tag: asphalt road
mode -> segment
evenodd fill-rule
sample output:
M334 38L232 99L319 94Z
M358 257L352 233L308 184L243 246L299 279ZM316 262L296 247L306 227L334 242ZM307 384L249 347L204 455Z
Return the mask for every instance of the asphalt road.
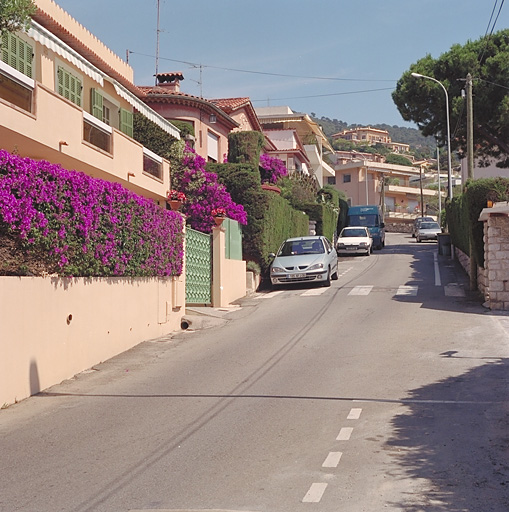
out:
M181 332L170 338L145 343L72 379L0 412L0 510L7 512L110 512L180 510L214 510L276 512L359 512L363 511L506 512L509 508L509 316L484 309L477 295L468 292L466 277L450 259L437 255L437 244L416 244L408 235L388 234L386 248L369 256L340 258L338 279L328 288L294 286L242 299L239 309L224 316L227 321L213 328Z

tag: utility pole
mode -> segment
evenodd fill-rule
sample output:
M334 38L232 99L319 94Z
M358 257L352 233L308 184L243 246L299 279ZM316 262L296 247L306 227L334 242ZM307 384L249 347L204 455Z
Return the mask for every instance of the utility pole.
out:
M467 162L468 178L473 179L474 177L474 155L473 132L473 111L472 88L472 77L470 73L468 73L466 79L466 90L467 112Z
M159 70L158 71L159 65L159 50L160 28L160 0L157 0L157 18L156 39L156 48L155 69L155 84L156 86L158 82L157 77Z
M473 128L473 113L472 90L472 77L470 73L468 73L466 79L466 90L467 112L467 171L469 179L474 179L474 161ZM477 263L474 252L472 240L472 232L470 232L469 237L470 267L469 278L470 290L473 291L477 290Z

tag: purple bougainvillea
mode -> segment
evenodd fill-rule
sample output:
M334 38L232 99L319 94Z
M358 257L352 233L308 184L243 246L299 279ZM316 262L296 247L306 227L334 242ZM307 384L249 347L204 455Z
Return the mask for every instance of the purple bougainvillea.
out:
M4 224L11 233L20 237L28 249L46 250L57 265L62 276L162 276L179 275L182 271L183 250L182 217L177 213L163 209L150 200L137 195L118 184L92 178L80 172L66 170L57 165L16 156L0 149L0 224Z
M224 209L228 218L235 220L242 224L247 224L247 214L242 205L236 204L224 186L218 182L217 174L205 171L206 161L190 147L186 146L180 168L173 171L172 180L173 187L185 193L187 200L183 207L183 211L186 215L189 223L192 228L209 234L215 224L212 211L219 208Z
M273 184L275 185L280 178L286 176L288 173L285 163L281 159L267 155L268 154L261 154L260 157L260 169L261 179L262 183Z

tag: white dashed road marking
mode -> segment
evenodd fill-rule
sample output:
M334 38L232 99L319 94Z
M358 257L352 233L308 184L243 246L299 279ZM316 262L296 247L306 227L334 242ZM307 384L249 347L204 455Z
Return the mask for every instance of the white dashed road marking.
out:
M353 431L353 427L342 427L340 431L336 439L336 440L341 441L348 441L350 438Z
M302 292L301 296L314 296L321 295L327 291L329 289L324 287L322 288L313 288L306 290L303 294Z
M417 286L416 286L403 285L398 288L396 295L413 296L417 296L418 288Z
M304 497L302 502L315 503L319 503L323 495L328 484L326 483L313 483L307 493Z
M338 465L340 461L342 454L342 452L330 452L322 465L322 467L331 468L336 468Z
M362 408L352 408L347 418L349 420L355 420L359 419L362 412Z
M373 287L374 286L356 286L347 294L350 295L355 295L364 296L368 295L371 291Z

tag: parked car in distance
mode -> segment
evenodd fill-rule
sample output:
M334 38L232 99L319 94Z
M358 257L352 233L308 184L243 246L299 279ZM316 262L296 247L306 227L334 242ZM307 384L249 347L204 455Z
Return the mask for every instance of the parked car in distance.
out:
M415 237L417 242L431 240L438 241L438 235L442 232L440 227L438 223L434 221L432 222L424 221L418 226Z
M275 258L270 265L270 278L273 286L294 283L307 283L317 282L325 286L330 286L330 281L338 279L338 263L336 250L326 237L318 235L291 238L282 243L276 255L272 253L268 256Z
M423 222L433 222L436 220L432 217L427 216L429 217L419 217L415 218L413 223L412 230L412 238L415 238L418 226Z
M336 251L338 255L345 254L360 254L371 255L373 248L373 240L367 227L358 226L354 227L344 227L338 238L336 246Z

